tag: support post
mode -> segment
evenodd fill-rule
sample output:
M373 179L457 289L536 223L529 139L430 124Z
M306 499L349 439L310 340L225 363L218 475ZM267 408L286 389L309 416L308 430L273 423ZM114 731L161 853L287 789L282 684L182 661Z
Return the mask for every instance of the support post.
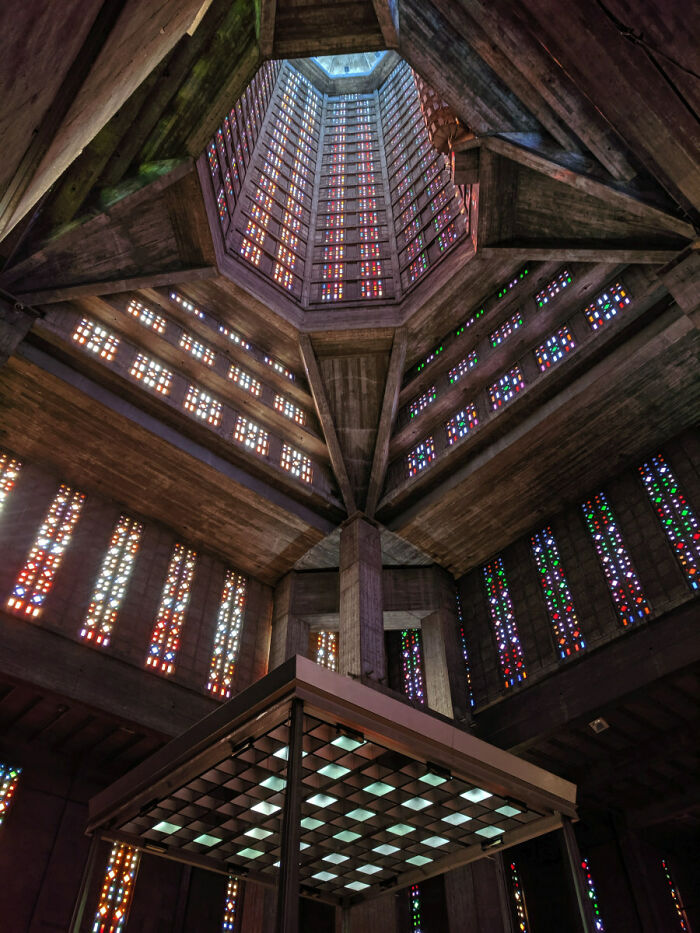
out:
M8 359L15 354L18 345L22 342L37 319L41 316L40 312L4 297L0 295L0 367L4 366Z
M91 839L90 845L82 876L79 890L76 899L69 929L69 933L80 933L91 885L97 859L100 840L98 836L94 834Z
M302 769L303 709L303 703L299 698L292 699L289 733L287 772L287 777L281 835L281 855L275 933L299 933L299 869Z
M291 571L280 581L275 590L270 645L269 662L268 669L273 670L290 658L298 654L304 656L308 656L309 632L309 626L293 612L295 581L295 574Z
M384 640L382 576L382 564L380 534L377 526L362 516L356 516L341 527L340 546L339 660L338 672L365 680L386 681L386 664Z
M456 599L453 581L446 575L442 575L437 569L436 592L438 609L422 620L421 627L428 707L444 715L462 722L471 722L471 715L468 699L465 666L459 641Z
M586 884L581 865L581 857L578 845L570 819L563 816L561 832L577 903L581 930L585 933L596 933L595 920Z

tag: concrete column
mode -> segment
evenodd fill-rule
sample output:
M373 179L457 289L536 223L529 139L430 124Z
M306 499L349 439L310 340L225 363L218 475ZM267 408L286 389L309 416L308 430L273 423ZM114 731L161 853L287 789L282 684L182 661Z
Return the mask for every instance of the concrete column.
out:
M273 607L273 594L271 588L249 577L247 585L247 599L240 638L240 647L233 678L233 693L239 693L267 674L271 637L271 623Z
M386 675L386 665L384 641L382 575L382 563L379 528L364 517L359 516L349 520L341 529L340 548L339 662L339 673L384 682Z
M436 582L438 609L422 620L421 627L427 703L430 708L446 716L462 721L471 721L471 716L467 692L466 673L458 629L458 622L453 584L450 578L436 569L437 578Z
M268 669L273 670L294 655L308 656L309 632L308 624L295 615L293 609L294 601L295 575L292 571L284 577L275 589Z
M14 303L10 300L0 297L0 367L4 366L8 359L15 353L18 346L24 339L35 321L41 315L33 309L26 308L19 303Z
M510 910L509 895L501 853L496 853L493 857L485 858L449 872L444 877L449 933L514 933L514 924Z

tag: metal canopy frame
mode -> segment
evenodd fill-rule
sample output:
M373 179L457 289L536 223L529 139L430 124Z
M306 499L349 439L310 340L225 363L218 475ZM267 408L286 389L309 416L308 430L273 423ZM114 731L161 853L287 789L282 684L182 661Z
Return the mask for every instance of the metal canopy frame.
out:
M566 819L575 817L575 785L476 738L436 714L414 708L351 679L329 671L304 658L295 657L222 706L91 800L88 832L112 841L123 841L171 859L280 887L280 906L303 894L344 907L420 881L561 827Z

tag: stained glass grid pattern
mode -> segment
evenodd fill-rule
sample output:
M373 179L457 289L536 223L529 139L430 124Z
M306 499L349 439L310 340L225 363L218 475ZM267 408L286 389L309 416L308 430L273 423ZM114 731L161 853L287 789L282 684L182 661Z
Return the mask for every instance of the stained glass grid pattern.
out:
M169 395L173 378L173 373L161 364L143 354L138 353L130 369L130 374L137 380L148 387L165 396Z
M16 791L21 772L21 768L11 766L6 764L0 763L0 826L9 810L13 798Z
M210 693L227 700L231 695L234 672L240 648L240 638L246 600L246 581L244 577L232 570L227 570L224 586L220 602L207 687Z
M613 599L614 605L624 627L647 617L650 613L650 608L624 543L614 515L605 495L601 492L582 505L586 523L595 545Z
M586 648L556 542L551 527L547 526L531 536L531 547L539 575L547 610L553 630L556 645L560 658L564 659L576 654Z
M689 933L690 928L687 921L686 913L677 888L674 882L667 860L662 859L661 864L663 872L669 888L669 892L678 924L677 929L683 933Z
M483 567L483 575L491 618L494 629L502 676L505 687L512 687L526 679L527 674L515 616L502 559L498 557Z
M566 268L536 294L535 299L538 308L542 308L547 304L552 301L566 288L572 283L573 278L570 272Z
M111 851L92 928L92 933L121 933L126 929L127 919L133 896L140 855L139 850L123 843L115 843Z
M184 402L184 408L198 418L205 421L213 427L217 427L221 424L223 408L222 403L215 399L204 390L193 385L189 385Z
M228 876L224 912L222 923L222 933L234 933L238 911L239 885L238 879L233 876Z
M604 923L603 922L594 881L590 868L588 859L584 857L581 862L581 866L585 877L587 892L593 914L594 921L594 925L596 933L605 933Z
M416 446L407 456L408 477L415 476L429 465L436 457L434 438L430 436Z
M320 631L312 635L312 656L317 664L332 671L338 671L338 633L329 631Z
M313 478L313 469L311 460L299 451L287 444L283 444L280 465L292 475L310 484Z
M592 330L596 331L610 321L631 302L631 297L623 285L619 282L601 292L586 309L584 314Z
M78 323L71 338L80 346L98 356L106 362L111 362L115 357L120 341L118 337L96 322L84 318Z
M491 334L489 338L490 345L494 348L502 343L518 329L523 326L524 321L522 311L519 309L513 314L497 328Z
M422 933L423 927L421 917L421 895L419 885L412 885L409 890L409 899L410 929L411 933Z
M419 396L410 402L408 409L409 417L413 419L430 405L437 397L437 391L435 386L432 386Z
M456 598L457 612L461 646L464 663L469 704L474 709L475 701L472 680L466 632L462 608L461 599L459 591L456 591Z
M490 386L489 391L489 398L491 407L494 411L513 400L516 396L525 386L524 379L520 368L517 364L509 371L499 378L497 382Z
M22 464L18 459L11 457L8 453L0 452L0 512L6 500L16 483Z
M515 862L510 861L510 873L511 889L513 901L513 907L516 918L518 933L530 933L529 921L528 919L524 893Z
M449 370L448 377L451 384L455 383L459 380L478 364L478 359L477 350L473 350L454 367Z
M471 403L451 418L445 425L448 445L452 445L478 427L479 422L475 403Z
M554 365L559 362L575 348L575 343L570 330L567 325L563 325L557 332L546 339L545 342L534 351L536 360L539 368L541 372L545 372Z
M138 320L143 326L154 331L159 334L164 334L167 324L166 318L144 305L136 299L131 299L127 306L127 313Z
M119 520L115 528L96 583L88 610L80 635L85 640L104 647L109 645L115 621L126 592L143 531L142 524L124 514Z
M7 607L30 617L38 616L51 589L65 553L69 545L85 499L85 495L63 484L59 489L40 528L35 542L19 575L12 594L7 603Z
M177 543L171 558L146 660L146 665L168 675L174 671L180 644L180 637L190 596L190 591L196 563L196 553Z
M425 704L425 693L422 662L422 643L420 631L416 629L409 629L401 632L401 651L403 690L408 698L421 705Z
M696 590L700 589L700 522L681 491L676 477L663 456L658 454L640 466L639 470L644 486L691 589Z
M242 444L250 450L261 456L267 456L269 449L269 436L267 431L263 428L245 417L238 415L233 434L233 439Z

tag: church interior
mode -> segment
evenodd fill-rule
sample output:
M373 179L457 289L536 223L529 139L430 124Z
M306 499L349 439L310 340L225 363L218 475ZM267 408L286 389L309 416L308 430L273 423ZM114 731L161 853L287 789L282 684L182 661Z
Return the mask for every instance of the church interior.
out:
M4 933L366 933L700 933L700 435L700 240L700 22L689 3L614 0L64 0L26 0L0 10L0 139L0 930Z

